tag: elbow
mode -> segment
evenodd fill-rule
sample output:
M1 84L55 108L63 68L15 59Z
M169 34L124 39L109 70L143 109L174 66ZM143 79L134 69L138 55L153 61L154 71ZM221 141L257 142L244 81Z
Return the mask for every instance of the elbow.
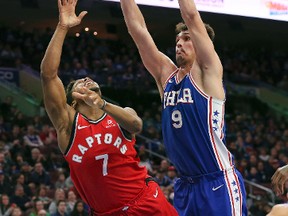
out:
M142 132L143 127L143 123L141 119L140 118L135 120L134 119L133 126L133 132L131 133L135 134L138 134Z
M143 35L143 32L149 31L148 30L145 24L145 23L144 24L130 25L132 26L128 25L128 32L133 38L139 36L139 35Z
M182 13L182 17L186 23L187 21L188 23L193 21L198 16L200 16L199 12L197 10L195 11L191 10L193 11L182 12L181 15Z

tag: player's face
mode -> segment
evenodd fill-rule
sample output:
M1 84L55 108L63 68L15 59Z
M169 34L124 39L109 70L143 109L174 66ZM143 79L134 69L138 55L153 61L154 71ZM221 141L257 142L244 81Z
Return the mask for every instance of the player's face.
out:
M86 78L76 80L72 88L72 92L75 91L76 88L80 88L84 87L96 92L98 94L101 96L101 93L100 88L98 84L99 83L97 83L91 79L87 77L84 77ZM75 100L74 100L71 105L75 110L76 108L76 107L79 101Z
M177 64L179 67L184 66L190 64L192 64L195 56L194 48L188 31L181 31L176 37L176 58Z
M80 87L85 87L89 89L94 91L99 92L100 88L98 84L99 83L97 83L91 79L87 77L86 77L82 79L79 79L74 83L73 90L77 87L82 88Z

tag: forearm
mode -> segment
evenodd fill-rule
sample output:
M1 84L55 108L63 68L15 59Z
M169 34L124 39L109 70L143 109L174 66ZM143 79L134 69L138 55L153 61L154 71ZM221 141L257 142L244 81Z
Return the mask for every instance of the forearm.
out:
M121 107L107 102L106 106L104 107L103 108L103 112L104 111L116 120L117 123L123 128L132 134L140 133L142 129L142 121L135 113L135 115L125 109Z
M129 33L133 35L133 34L137 32L137 29L144 28L146 28L146 24L143 16L138 6L135 2L134 0L121 0L121 6L124 17Z
M43 59L41 63L41 75L47 77L55 77L57 74L60 63L62 51L64 40L69 29L58 24L51 40L47 48Z
M194 1L195 0L178 0L179 5L182 17L185 23L187 24L187 22L194 17L199 14L198 9L197 11L196 5Z

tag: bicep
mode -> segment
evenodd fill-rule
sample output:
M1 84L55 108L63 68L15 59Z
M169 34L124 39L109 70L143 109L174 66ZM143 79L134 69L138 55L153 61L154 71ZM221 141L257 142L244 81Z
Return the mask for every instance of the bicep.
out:
M66 103L66 99L65 90L62 82L58 76L52 77L47 77L41 76L41 79L43 91L43 97L45 108L55 128L58 129L63 126L65 125L62 125L69 122L68 108L68 106Z

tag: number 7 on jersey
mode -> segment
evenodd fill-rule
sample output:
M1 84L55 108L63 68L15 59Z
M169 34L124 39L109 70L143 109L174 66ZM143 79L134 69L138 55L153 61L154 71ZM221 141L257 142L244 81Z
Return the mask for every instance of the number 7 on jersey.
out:
M103 176L109 175L108 174L107 168L108 164L108 154L102 154L104 155L99 155L95 157L96 160L100 160L103 159L103 165L102 172Z

